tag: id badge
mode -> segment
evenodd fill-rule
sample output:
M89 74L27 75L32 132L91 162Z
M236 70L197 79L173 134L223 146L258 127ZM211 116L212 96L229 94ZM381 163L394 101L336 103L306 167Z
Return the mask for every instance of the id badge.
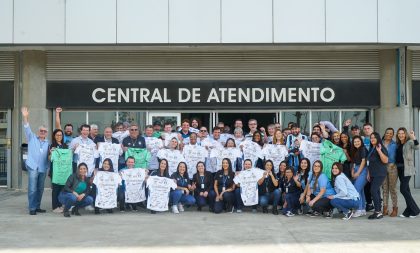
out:
M222 191L225 191L226 189L226 187L222 187Z
M205 187L205 185L203 184L201 184L201 189L204 189Z
M366 164L367 164L368 167L369 165L369 161L368 160Z
M288 193L288 186L286 189L286 193Z

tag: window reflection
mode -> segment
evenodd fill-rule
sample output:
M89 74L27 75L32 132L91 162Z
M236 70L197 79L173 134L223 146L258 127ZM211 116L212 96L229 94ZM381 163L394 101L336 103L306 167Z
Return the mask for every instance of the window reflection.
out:
M297 123L300 127L303 134L307 135L309 130L309 112L305 111L285 111L287 112L282 112L282 129L287 128L288 124L288 123L292 122Z

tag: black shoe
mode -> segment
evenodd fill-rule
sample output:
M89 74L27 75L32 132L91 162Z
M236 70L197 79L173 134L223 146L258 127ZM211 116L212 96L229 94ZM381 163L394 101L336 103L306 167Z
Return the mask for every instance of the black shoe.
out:
M111 209L106 209L107 213L113 213L113 210Z
M272 212L272 214L276 215L280 215L279 214L277 207L273 207Z
M46 213L46 210L42 209L38 208L40 209L36 209L36 212L39 213Z
M133 204L132 210L134 211L138 211L137 207L134 205Z
M81 214L79 212L79 208L75 206L72 210L72 214L76 215L77 216L81 216Z
M99 208L95 207L94 213L96 214L100 214L100 212Z
M374 205L372 204L367 204L366 206L366 210L367 212L370 211L374 210Z
M374 212L373 214L368 217L368 219L379 219L383 218L383 214L380 212Z
M131 206L127 204L125 206L125 211L131 211Z
M151 210L151 212L150 210L151 214L156 214L158 212Z
M63 213L64 217L68 217L66 218L71 217L70 214L71 213L67 210L66 209Z
M267 207L264 207L262 208L263 210L262 209L263 213L268 213L268 211ZM274 206L273 209L274 211Z
M209 211L212 212L214 212L214 208L210 207L209 206Z
M125 212L125 207L123 206L121 207L120 208L120 212Z
M28 213L31 215L36 215L37 214L35 210L32 210Z

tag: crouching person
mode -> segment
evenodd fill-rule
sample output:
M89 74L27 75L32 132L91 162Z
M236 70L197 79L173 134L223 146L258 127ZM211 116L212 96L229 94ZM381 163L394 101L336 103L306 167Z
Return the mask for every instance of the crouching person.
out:
M63 190L60 194L58 198L60 202L64 207L64 217L70 217L69 209L73 206L72 213L80 217L79 208L87 206L93 204L93 198L89 194L89 190L90 188L89 183L89 179L87 176L87 165L84 163L80 163L78 167L76 172L74 173L68 178Z

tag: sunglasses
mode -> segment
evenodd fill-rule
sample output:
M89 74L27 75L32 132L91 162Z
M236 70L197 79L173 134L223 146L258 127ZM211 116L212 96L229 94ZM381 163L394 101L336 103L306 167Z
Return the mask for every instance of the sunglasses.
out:
M42 133L47 133L49 131L45 130L41 129L41 130L38 131Z
M130 131L138 131L138 129L130 129Z
M200 130L200 132L207 132L207 130Z

